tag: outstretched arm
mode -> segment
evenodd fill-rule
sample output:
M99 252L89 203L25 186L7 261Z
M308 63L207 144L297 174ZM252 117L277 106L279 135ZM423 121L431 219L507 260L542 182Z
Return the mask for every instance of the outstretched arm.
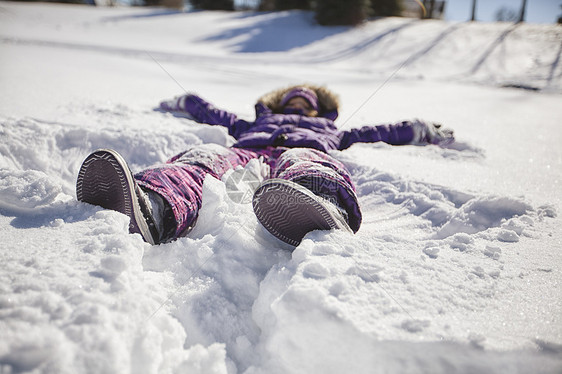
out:
M393 145L400 145L413 144L418 145L431 144L446 145L452 143L454 139L452 130L445 129L441 129L440 125L425 122L418 120L413 121L404 121L396 124L371 126L364 126L360 128L341 132L339 150L349 148L353 143L364 142L368 143L375 142L382 142Z
M246 121L238 119L236 115L227 111L219 109L197 95L191 94L187 94L168 101L164 101L160 103L160 109L167 111L180 112L188 114L196 122L227 127L230 135L237 136L237 134L241 129L241 127L246 127L249 125Z

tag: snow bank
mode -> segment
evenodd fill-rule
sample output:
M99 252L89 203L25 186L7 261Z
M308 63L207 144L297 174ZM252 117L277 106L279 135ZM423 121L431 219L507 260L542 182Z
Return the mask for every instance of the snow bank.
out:
M0 231L4 240L0 252L0 373L298 373L305 372L474 373L559 373L562 369L562 342L560 186L562 167L559 94L561 90L559 26L429 22L390 18L370 22L357 29L315 27L308 12L261 13L179 12L140 8L107 8L3 2L0 6L1 86L4 90L0 100ZM382 144L356 145L345 151L331 153L351 170L365 219L356 236L340 232L312 232L296 250L276 240L258 224L247 199L231 190L239 172L262 173L257 161L220 181L208 177L204 186L204 203L196 226L189 236L165 245L151 246L127 232L127 216L75 201L74 183L81 161L96 148L114 148L122 154L134 171L162 162L193 144L214 143L229 146L233 140L221 129L153 110L159 102L187 89L198 92L220 106L251 119L253 101L268 90L303 80L326 84L342 97L340 126L349 127L418 117L438 120L456 131L458 142L450 147L394 147ZM497 87L511 83L538 88L544 92Z

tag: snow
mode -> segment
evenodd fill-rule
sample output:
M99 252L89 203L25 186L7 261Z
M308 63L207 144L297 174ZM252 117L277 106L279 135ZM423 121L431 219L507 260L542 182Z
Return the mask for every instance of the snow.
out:
M561 221L562 141L560 96L562 92L561 28L557 25L462 23L391 18L371 21L357 28L316 26L308 12L256 13L176 12L153 8L114 8L2 2L0 6L0 138L0 229L3 240L0 252L0 373L345 373L560 373L562 369L562 226ZM323 84L341 94L340 128L420 118L436 121L454 129L458 142L449 148L364 144L331 154L346 164L354 179L365 218L356 236L341 232L313 232L294 250L270 236L258 223L246 199L234 201L224 182L207 178L199 222L188 238L153 247L127 232L126 216L75 201L74 183L82 160L97 147L119 150L134 171L163 161L194 143L233 144L225 130L153 110L160 101L191 90L220 106L251 120L255 99L273 89L302 81Z

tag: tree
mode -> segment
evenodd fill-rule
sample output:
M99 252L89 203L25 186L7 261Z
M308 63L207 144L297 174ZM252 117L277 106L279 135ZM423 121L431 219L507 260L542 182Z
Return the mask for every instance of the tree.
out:
M395 16L399 16L403 9L403 5L401 0L370 0L370 4L373 15L379 17Z
M260 0L257 9L260 11L280 11L296 9L303 10L311 10L313 7L313 0Z
M289 10L293 9L308 10L312 9L312 5L310 0L275 0L275 9L278 10Z
M275 0L260 0L259 3L257 10L260 11L274 11L275 9Z
M191 4L195 9L210 10L234 10L234 0L189 0Z
M321 25L357 25L363 22L370 14L370 0L316 0L316 20Z
M291 9L314 10L316 14L316 20L321 25L357 25L365 21L369 16L373 15L381 17L388 16L396 16L400 15L403 9L402 0L260 0L258 10L263 11L288 10Z

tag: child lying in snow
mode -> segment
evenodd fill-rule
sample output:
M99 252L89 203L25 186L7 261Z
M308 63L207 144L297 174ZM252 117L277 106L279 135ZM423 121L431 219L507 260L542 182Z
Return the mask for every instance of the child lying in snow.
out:
M354 186L344 165L326 153L331 150L342 150L358 142L383 142L394 145L417 144L447 145L454 141L453 132L419 120L387 125L369 126L343 131L338 130L334 123L338 115L338 97L325 87L302 85L277 90L263 96L256 104L256 121L250 122L240 119L234 114L216 108L196 95L188 94L160 104L161 110L185 113L197 122L224 126L237 141L232 148L212 144L197 145L173 157L164 165L159 165L133 175L122 157L114 150L98 150L87 157L79 172L77 183L77 196L78 200L121 212L130 217L130 233L141 233L144 240L152 244L165 243L187 234L195 223L202 203L202 186L207 173L219 180L229 170L246 165L251 159L260 158L270 167L270 178L264 181L253 194L253 208L260 223L274 236L292 245L298 245L306 233L318 229L342 229L357 233L362 219Z

